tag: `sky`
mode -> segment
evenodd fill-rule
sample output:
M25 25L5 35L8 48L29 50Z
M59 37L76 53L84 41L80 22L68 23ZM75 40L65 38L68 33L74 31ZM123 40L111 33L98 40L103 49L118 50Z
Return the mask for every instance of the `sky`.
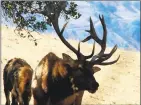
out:
M97 34L101 39L103 35L103 32L101 24L99 19L99 15L103 15L104 17L107 28L108 33L107 36L107 45L110 47L114 46L116 43L118 46L118 47L131 50L135 50L140 51L140 2L138 1L75 1L75 2L78 6L78 10L82 15L79 19L75 20L76 19L71 19L65 30L64 36L67 38L78 40L81 40L87 37L88 35L89 34L84 31L89 29L90 21L90 17L92 18ZM63 18L60 18L59 23L61 28L64 25L65 21ZM54 34L56 33L54 31L50 31ZM91 43L92 41L88 42Z
M118 47L131 50L135 50L140 51L140 2L138 1L75 1L75 2L78 6L77 8L79 12L80 12L82 16L78 19L77 20L71 19L70 18L69 23L66 28L64 34L65 37L70 39L81 40L85 38L90 34L84 31L89 29L90 21L89 22L91 16L92 19L94 24L94 26L99 37L102 38L103 32L101 24L99 19L99 15L103 15L106 23L108 33L107 34L107 45L110 47L114 46L116 43L118 46ZM65 22L64 18L60 18L59 20L59 24L61 28L63 26ZM56 34L52 27L47 30L46 33L52 33L53 35ZM93 41L89 41L90 44Z

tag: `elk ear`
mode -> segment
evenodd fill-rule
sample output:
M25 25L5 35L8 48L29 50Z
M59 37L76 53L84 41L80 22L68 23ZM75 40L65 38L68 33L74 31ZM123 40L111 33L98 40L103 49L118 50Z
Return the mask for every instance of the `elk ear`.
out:
M64 53L62 53L63 59L64 61L72 65L74 64L74 60L68 55Z
M95 73L101 70L102 69L97 66L95 66L91 69L93 69L93 73Z

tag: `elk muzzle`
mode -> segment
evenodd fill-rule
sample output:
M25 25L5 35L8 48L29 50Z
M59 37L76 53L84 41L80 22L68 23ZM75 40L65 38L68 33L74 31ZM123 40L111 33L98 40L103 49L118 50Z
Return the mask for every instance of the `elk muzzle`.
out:
M87 90L91 93L95 93L98 89L99 85L100 84L95 81L90 81L89 85L89 89Z

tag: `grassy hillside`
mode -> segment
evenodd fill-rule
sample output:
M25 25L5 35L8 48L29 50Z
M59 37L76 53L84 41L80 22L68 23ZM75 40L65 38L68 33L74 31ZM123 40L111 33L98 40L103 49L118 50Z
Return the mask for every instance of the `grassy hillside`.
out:
M95 94L91 94L86 91L84 95L83 102L84 105L87 104L139 104L140 102L140 53L138 52L127 51L120 49L118 49L111 59L116 59L116 57L120 54L121 56L119 60L116 64L109 66L101 66L102 70L94 75L97 81L99 82L100 86L98 90ZM38 35L37 33L33 33L34 35L38 40L37 39L38 45L36 46L35 47L34 43L26 38L21 38L15 34L12 28L7 28L3 25L1 28L1 58L1 80L3 80L2 78L3 69L8 60L15 57L19 57L26 60L32 67L34 69L42 58L49 52L53 52L60 57L62 57L61 53L66 53L70 55L74 58L76 58L76 56L57 38L59 37L54 37L50 35L46 35L42 34L43 35ZM81 44L81 50L85 55L90 54L92 49L92 44L88 44L84 43L86 44ZM3 81L1 81L1 96L2 105L6 104L5 103L5 99L3 87ZM77 48L78 42L73 40L69 40L70 43ZM96 53L100 50L100 46L96 45ZM112 48L109 48L105 51L107 52ZM32 104L32 99L31 102Z

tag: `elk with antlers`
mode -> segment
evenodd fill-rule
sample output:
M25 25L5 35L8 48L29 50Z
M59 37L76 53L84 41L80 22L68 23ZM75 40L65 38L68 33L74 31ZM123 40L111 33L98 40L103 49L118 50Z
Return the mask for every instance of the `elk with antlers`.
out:
M106 47L106 41L107 33L106 26L104 21L104 17L102 15L102 19L99 15L99 18L103 27L104 32L102 41L97 36L91 18L90 19L90 30L86 31L90 33L90 36L89 36L81 42L85 42L91 39L95 40L101 47L101 49L100 53L94 56L95 43L93 44L93 48L92 53L88 56L84 56L80 51L80 41L78 45L78 50L77 50L67 42L63 36L63 32L67 24L67 22L64 26L61 31L60 31L58 23L58 19L54 17L55 18L51 20L54 28L59 37L64 44L72 51L76 54L77 58L76 60L73 59L68 55L64 53L62 54L63 58L64 59L57 57L54 53L50 53L45 56L40 62L37 67L34 73L32 87L33 89L34 105L46 105L49 101L48 105L69 105L73 104L77 105L81 105L82 98L83 96L84 90L87 90L92 93L96 92L99 86L93 75L96 72L100 70L100 68L93 65L110 65L115 63L118 61L119 57L115 60L110 62L102 62L110 58L116 50L118 46L115 46L109 54L104 54ZM89 61L88 60L89 58L93 58Z

